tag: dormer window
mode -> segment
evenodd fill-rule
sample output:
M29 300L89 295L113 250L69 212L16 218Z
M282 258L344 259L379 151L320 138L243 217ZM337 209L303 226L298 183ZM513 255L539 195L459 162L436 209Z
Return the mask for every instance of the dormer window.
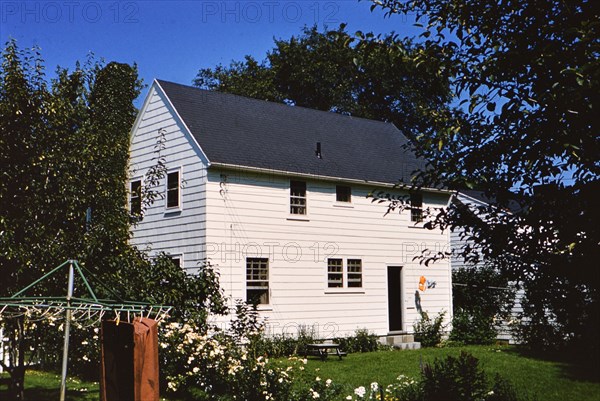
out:
M306 181L302 181L290 180L290 214L297 215L307 215L306 185Z

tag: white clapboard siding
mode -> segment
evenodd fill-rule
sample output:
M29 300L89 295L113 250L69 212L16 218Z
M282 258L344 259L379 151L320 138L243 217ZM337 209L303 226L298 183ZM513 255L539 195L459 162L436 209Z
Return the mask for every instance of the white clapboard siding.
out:
M374 187L352 185L352 202L348 204L335 202L335 183L318 180L307 180L307 216L297 216L289 214L289 178L283 176L252 174L245 175L239 171L229 171L212 168L208 171L206 229L207 255L220 272L222 285L230 299L245 299L245 257L269 257L270 305L260 307L261 313L267 320L272 331L291 333L299 326L310 326L324 338L324 334L347 335L362 327L380 335L388 334L387 266L402 266L403 292L403 331L412 331L412 326L418 317L415 301L420 275L437 283L436 287L420 293L422 309L433 315L445 311L449 314L451 307L451 288L449 262L442 261L426 267L413 260L424 248L439 251L449 250L449 234L414 227L409 212L385 214L386 205L373 203L366 196ZM363 277L363 288L327 288L327 257L343 258L345 265L348 258L362 259ZM424 193L424 206L443 207L449 198L444 194Z
M142 249L150 248L153 254L164 252L182 258L185 269L193 270L203 263L205 251L206 209L206 161L183 125L179 120L165 97L153 86L144 105L141 110L132 133L131 144L130 178L135 179L143 177L150 167L156 164L158 155L156 149L160 129L165 132L165 149L160 153L165 159L167 169L181 168L181 210L176 212L166 212L165 207L165 198L159 199L145 212L144 219L133 228L132 243ZM155 189L164 195L166 177Z

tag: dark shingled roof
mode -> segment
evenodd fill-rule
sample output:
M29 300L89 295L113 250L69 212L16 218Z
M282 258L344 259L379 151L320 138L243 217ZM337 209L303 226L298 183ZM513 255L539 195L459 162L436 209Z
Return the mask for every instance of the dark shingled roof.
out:
M412 171L425 168L425 162L403 147L408 142L405 136L392 124L344 115L247 98L235 95L205 90L159 80L158 82L189 129L206 154L211 163L220 163L297 173L385 183L409 183ZM315 153L317 141L321 143L322 159L318 158Z

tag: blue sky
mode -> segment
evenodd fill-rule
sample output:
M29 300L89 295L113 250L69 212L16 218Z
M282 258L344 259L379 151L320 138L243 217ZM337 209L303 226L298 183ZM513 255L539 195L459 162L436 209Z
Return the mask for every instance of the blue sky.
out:
M12 1L0 0L0 39L3 45L9 37L16 38L20 47L40 46L50 76L57 65L71 68L77 60L84 60L89 51L106 60L138 64L140 75L148 85L155 77L189 85L199 69L240 59L248 53L261 60L273 45L273 38L286 38L299 33L304 25L335 28L342 22L348 23L347 31L354 32L358 30L382 33L394 31L404 36L414 36L418 34L410 19L404 16L385 18L380 10L370 11L371 2L354 0L322 1L311 0L219 1L181 0L169 1L79 1L75 0L43 1Z

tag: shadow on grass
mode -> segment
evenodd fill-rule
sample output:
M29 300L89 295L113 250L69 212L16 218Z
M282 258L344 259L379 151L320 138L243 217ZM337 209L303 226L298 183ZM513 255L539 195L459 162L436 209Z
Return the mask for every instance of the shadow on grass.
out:
M25 401L39 401L58 400L60 389L51 389L44 387L29 387L25 389ZM100 395L99 390L89 390L84 392L77 390L67 390L66 399L68 401L83 401L100 400ZM3 389L0 392L0 401L10 401L9 395L7 390Z
M581 352L567 351L569 350L559 351L544 351L534 350L523 347L511 347L504 352L517 356L524 357L554 363L560 368L565 378L576 381L582 381L594 383L600 383L600 356L596 353L591 353L585 354Z

